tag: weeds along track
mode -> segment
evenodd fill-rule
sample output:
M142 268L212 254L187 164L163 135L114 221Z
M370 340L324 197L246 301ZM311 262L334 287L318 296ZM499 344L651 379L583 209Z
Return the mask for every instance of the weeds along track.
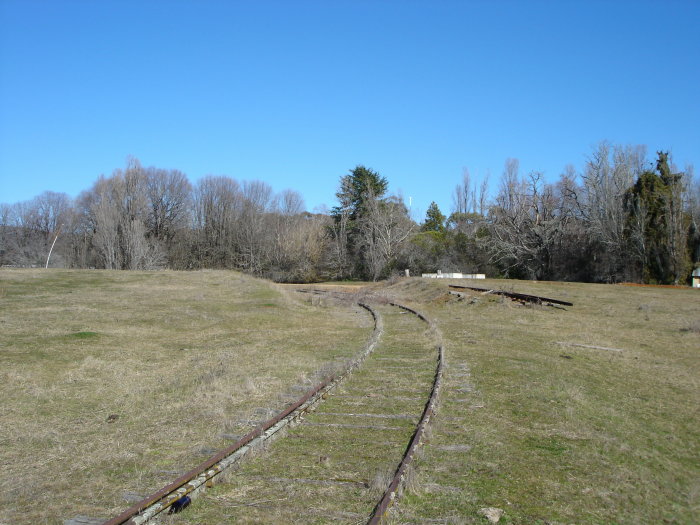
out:
M412 463L420 447L423 443L430 420L435 412L442 383L444 360L444 350L441 338L436 326L422 314L411 308L395 303L391 304L413 314L428 325L433 335L437 339L436 346L438 353L434 378L430 394L424 408L419 422L401 461L391 481L382 498L373 511L369 524L380 524L386 517L395 501L411 478L412 472Z
M274 442L266 453L247 461L224 483L207 492L185 512L172 517L172 523L184 524L232 522L241 523L380 523L403 484L411 484L410 463L432 412L439 387L441 355L436 354L435 335L414 311L387 304L373 306L384 325L383 337L364 362L334 393L307 415L303 424L290 429L285 438Z
M410 483L410 464L435 406L441 378L442 348L435 341L435 333L426 327L427 319L413 310L399 305L359 303L375 318L375 329L363 352L341 373L319 384L283 412L258 427L233 445L110 521L106 525L147 523L161 518L189 499L197 497L187 511L166 517L167 523L211 523L229 521L244 523L279 522L380 522L404 484ZM271 442L285 428L286 439ZM268 449L266 454L249 454L264 447Z
M236 465L253 451L282 434L281 430L299 423L305 414L324 399L372 353L382 335L383 329L382 319L375 309L364 303L358 302L360 306L368 311L374 319L375 325L371 336L359 356L349 363L343 371L328 378L308 391L303 396L280 413L258 426L235 443L199 465L163 488L140 501L117 516L107 521L104 525L119 525L123 524L136 525L150 522L159 517L165 512L171 513L179 509L201 493L222 479L227 470Z
M434 406L441 362L432 351L432 334L427 331L423 320L408 310L386 305L364 306L374 314L376 325L372 339L360 357L340 376L318 386L284 412L263 425L240 442L219 454L187 475L108 523L145 523L185 496L192 496L213 485L229 466L238 465L235 475L200 496L187 511L170 517L170 523L196 523L232 520L245 523L278 522L378 521L407 477L407 468ZM288 437L271 445L268 453L240 464L243 456L278 431L276 427L283 421L298 422L305 413L306 424L298 426L289 423ZM321 409L317 402L327 397Z

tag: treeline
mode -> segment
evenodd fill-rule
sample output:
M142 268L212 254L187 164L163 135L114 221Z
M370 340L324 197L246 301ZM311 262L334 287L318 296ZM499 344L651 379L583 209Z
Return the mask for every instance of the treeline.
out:
M0 262L5 265L28 266L45 266L51 244L57 239L50 261L51 266L115 269L162 269L233 268L282 280L313 280L319 276L329 218L304 212L303 198L291 189L275 195L270 186L260 181L239 182L226 176L206 176L193 186L181 171L142 167L137 159L130 159L125 170L116 170L111 177L101 177L74 201L61 193L46 192L28 202L2 206L0 210Z
M27 202L0 205L0 265L45 266L50 251L50 266L81 268L131 269L178 269L231 268L280 281L299 282L333 279L381 279L409 268L413 274L441 270L543 280L686 283L695 262L700 261L700 189L690 167L681 173L669 163L668 154L659 151L655 165L647 162L644 147L623 147L601 143L579 175L569 166L555 183L546 183L540 173L519 174L518 160L508 159L493 196L485 179L478 186L466 173L453 192L453 211L447 218L433 202L422 224L415 223L401 198L387 194L388 180L362 165L340 178L336 205L329 214L309 214L299 193L290 189L276 195L268 184L258 181L239 182L227 176L206 176L193 185L181 171L142 167L136 159L130 159L125 169L101 178L74 200L61 193L46 192Z

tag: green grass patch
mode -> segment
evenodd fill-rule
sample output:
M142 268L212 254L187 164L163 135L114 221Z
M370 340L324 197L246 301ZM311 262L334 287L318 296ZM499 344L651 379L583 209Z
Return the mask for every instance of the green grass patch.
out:
M569 447L560 440L552 437L542 438L537 438L533 436L529 436L526 440L524 448L530 448L536 451L544 451L553 456L559 456L568 451Z
M97 338L100 335L96 332L88 331L82 331L78 332L75 332L69 335L69 337L80 340L91 339Z

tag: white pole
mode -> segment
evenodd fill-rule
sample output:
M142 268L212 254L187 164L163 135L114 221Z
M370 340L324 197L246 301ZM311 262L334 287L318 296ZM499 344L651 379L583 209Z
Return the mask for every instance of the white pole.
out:
M64 225L60 225L57 231L56 235L52 244L49 252L47 258L45 269L48 269L49 261L51 254L56 242L58 237L60 233L60 228Z

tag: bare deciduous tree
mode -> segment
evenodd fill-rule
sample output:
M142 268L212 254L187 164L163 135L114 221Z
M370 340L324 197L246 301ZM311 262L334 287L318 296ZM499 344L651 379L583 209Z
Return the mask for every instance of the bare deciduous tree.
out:
M700 263L700 178L696 177L693 165L688 165L685 169L688 190L685 197L684 209L687 210L688 218L688 246L692 263Z
M238 244L241 257L241 267L252 273L260 275L266 263L272 244L272 236L267 224L273 200L273 191L269 185L260 181L244 181L243 190L243 208L237 231Z
M223 268L236 266L236 242L235 235L236 225L242 212L243 198L239 184L233 179L223 176L207 176L199 180L194 193L195 219L195 235L197 239L196 258L199 265Z
M462 182L455 187L452 197L453 203L453 212L463 214L474 212L476 208L476 191L472 183L471 176L468 169L464 167L463 171Z
M191 201L192 187L184 174L177 170L165 170L153 168L148 168L145 173L149 210L147 221L147 225L149 232L158 239L168 242L174 237L177 231L189 225L189 215L191 207Z
M0 226L2 230L0 237L0 259L5 264L25 266L30 265L38 266L44 262L56 236L62 227L71 224L72 206L71 200L66 194L47 191L30 200L10 205L3 205ZM61 265L65 264L66 249L67 243L61 243L60 248L56 250L52 263Z
M83 193L79 199L83 217L87 228L92 233L91 240L96 252L97 260L104 269L120 269L119 248L119 223L120 219L118 202L116 202L112 187L113 182L102 175L96 182L91 190Z
M333 223L330 230L332 239L330 260L333 272L332 277L339 279L349 277L352 271L350 234L355 233L354 221L359 210L356 209L352 179L349 175L340 178L340 188L336 194L339 204L332 211Z
M361 234L363 252L368 271L372 279L376 281L391 265L395 260L404 244L414 229L414 224L408 216L408 211L400 198L393 196L383 199L378 199L368 195L365 201L367 206L367 213L360 220L359 227Z
M477 191L477 185L476 181L472 179L468 169L464 168L463 173L462 182L455 187L452 197L453 205L453 212L459 214L475 214L484 215L487 209L488 189L488 175L482 178ZM514 169L517 173L517 164ZM517 163L517 159L513 162Z
M101 176L89 191L83 192L79 198L77 206L79 221L74 230L76 235L91 245L95 252L97 265L109 269L153 269L166 264L165 255L156 238L147 237L148 204L145 172L137 160L130 157L125 171L116 170L111 178ZM87 256L83 252L80 257Z
M625 233L627 214L625 203L625 195L643 168L645 152L644 147L612 147L606 142L601 142L588 160L582 177L583 182L579 199L580 210L588 226L591 236L599 245L601 253L597 259L597 279L608 281L618 281L628 274L628 266L629 260L627 256Z
M544 184L542 174L538 172L531 172L526 179L519 180L517 172L518 168L517 160L508 159L503 174L499 193L496 198L496 204L491 210L492 228L489 242L493 261L503 267L507 275L519 275L534 279L550 278L552 274L554 256L561 238L562 223L565 219L560 202L556 197L555 189L552 185Z

